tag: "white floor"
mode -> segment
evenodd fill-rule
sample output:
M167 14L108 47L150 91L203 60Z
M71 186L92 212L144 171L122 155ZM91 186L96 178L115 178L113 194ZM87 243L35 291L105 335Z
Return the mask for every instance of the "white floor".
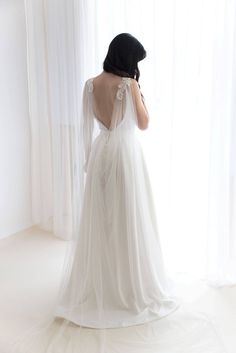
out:
M49 234L36 228L32 228L28 230L14 235L0 241L0 353L8 353L7 347L9 342L14 336L19 334L31 326L39 317L43 317L52 307L55 300L59 284L66 243ZM236 286L218 289L212 288L199 281L188 278L179 277L177 281L177 286L179 293L183 299L183 305L186 310L196 310L211 318L214 322L217 328L217 334L220 335L224 349L212 351L208 350L207 353L219 352L236 353ZM152 352L163 353L164 351L148 350L146 345L143 350L139 348L138 352ZM113 344L114 352L122 352L127 353L125 349L122 350L116 349ZM165 352L172 353L173 351L168 351L165 346ZM96 330L92 330L91 334L96 334ZM85 353L93 353L86 349ZM131 333L132 328L129 328L129 336ZM202 353L206 352L203 347ZM174 351L182 353L181 350ZM120 331L120 335L125 331Z

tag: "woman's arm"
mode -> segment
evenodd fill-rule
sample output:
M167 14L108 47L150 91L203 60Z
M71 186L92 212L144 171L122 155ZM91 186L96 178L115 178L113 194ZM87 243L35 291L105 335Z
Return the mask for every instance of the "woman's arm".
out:
M149 114L146 106L144 101L144 97L141 92L140 89L140 87L138 83L135 79L131 79L131 86L132 94L136 110L138 123L138 127L142 130L146 129L148 128L149 118Z

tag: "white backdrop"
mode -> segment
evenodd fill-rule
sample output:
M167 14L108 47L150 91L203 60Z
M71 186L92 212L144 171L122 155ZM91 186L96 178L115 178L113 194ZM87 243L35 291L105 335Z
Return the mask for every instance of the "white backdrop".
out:
M102 0L25 0L28 43L28 58L32 147L33 208L34 222L63 239L70 239L73 228L75 213L79 212L83 180L78 148L81 90L85 79L100 74L109 43L115 35L121 32L130 32L142 42L147 52L147 57L140 65L141 75L140 84L151 115L149 129L139 132L151 177L163 250L169 270L174 273L183 272L205 278L213 285L222 285L236 283L235 172L236 159L235 152L236 125L235 120L235 105L236 55L235 51L236 5L235 0L145 0L114 1Z
M25 19L24 2L18 0L6 1L2 0L0 3L0 108L0 119L1 123L0 136L0 239L4 238L31 226L31 212L30 169L30 134L28 108L27 72L26 53L26 40Z

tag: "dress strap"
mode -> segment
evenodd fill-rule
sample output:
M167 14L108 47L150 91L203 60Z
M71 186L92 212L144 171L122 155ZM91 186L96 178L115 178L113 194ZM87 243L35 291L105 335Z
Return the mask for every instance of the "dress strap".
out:
M121 82L118 86L118 88L116 96L118 100L122 100L127 86L130 86L131 80L129 77L122 77L122 81Z
M91 78L89 79L88 79L86 83L87 83L88 91L89 92L91 92L89 93L93 92L93 88L94 88L93 84L93 80L95 79Z

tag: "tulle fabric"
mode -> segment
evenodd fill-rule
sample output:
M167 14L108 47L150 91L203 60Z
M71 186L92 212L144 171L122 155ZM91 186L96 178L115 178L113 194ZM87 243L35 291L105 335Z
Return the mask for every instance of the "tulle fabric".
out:
M131 78L121 78L115 98L110 128L108 128L93 115L93 79L87 80L84 87L80 135L84 151L83 167L86 174L81 212L75 215L75 226L73 239L68 244L61 284L54 310L21 337L16 339L11 348L11 353L29 353L127 352L197 353L209 352L213 353L224 352L224 348L216 331L209 318L198 313L189 312L181 307L181 301L176 294L175 289L165 267L162 254L151 187L142 150L136 133L137 125L137 117L131 91ZM94 137L94 124L96 118L100 132Z

